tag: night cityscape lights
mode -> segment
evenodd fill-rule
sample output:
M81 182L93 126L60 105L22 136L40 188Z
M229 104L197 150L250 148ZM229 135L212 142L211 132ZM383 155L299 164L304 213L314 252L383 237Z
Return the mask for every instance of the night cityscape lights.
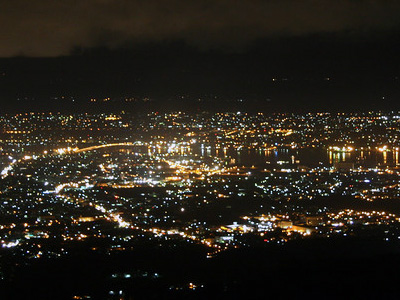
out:
M400 235L400 0L342 1L255 0L233 1L88 0L82 1L0 1L0 272L0 300L132 300L353 299L399 299Z
M212 260L233 249L267 247L273 245L281 247L293 241L308 239L333 239L351 237L374 236L386 243L400 243L400 214L391 205L400 197L399 162L400 115L396 112L291 114L209 113L192 114L177 112L171 113L127 114L72 114L32 113L1 116L1 167L0 240L3 256L11 255L19 260L58 259L72 255L79 243L87 243L91 252L109 254L130 252L144 243L150 247L181 247L186 244L201 247L204 259ZM206 285L201 282L171 283L170 289L201 289ZM137 278L143 271L136 274L122 273L115 278ZM148 271L153 281L164 274L157 270L157 276Z

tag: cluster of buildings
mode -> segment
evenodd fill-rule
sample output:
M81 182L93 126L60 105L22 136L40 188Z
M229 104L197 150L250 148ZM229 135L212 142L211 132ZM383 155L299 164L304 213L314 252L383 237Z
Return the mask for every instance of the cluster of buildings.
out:
M127 251L139 243L154 245L180 245L186 243L204 245L210 258L226 249L271 244L284 244L293 239L316 237L346 236L360 234L359 228L384 228L383 238L397 238L399 218L388 211L349 209L344 201L342 207L326 206L326 199L334 203L350 199L364 203L371 203L397 200L400 196L398 147L400 112L282 114L208 113L189 114L181 112L170 113L130 114L122 112L118 114L72 114L32 113L0 116L0 158L1 174L0 197L0 241L3 251L15 251L27 258L56 257L67 255L80 243L89 242L93 251Z

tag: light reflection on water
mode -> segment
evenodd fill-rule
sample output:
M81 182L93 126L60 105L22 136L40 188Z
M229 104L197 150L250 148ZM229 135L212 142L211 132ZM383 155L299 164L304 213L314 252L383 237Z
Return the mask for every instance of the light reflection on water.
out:
M267 150L260 148L246 148L236 149L232 147L220 149L210 146L202 148L201 145L198 149L194 146L193 153L205 157L211 157L216 156L222 158L235 159L237 164L249 167L255 165L260 166L282 162L286 164L298 164L312 167L318 165L331 166L339 162L348 162L353 163L357 166L369 167L382 166L395 166L399 165L399 150L385 152L370 150L346 152L340 152L330 151L323 148L297 149L275 149Z
M240 148L228 147L221 147L214 145L196 144L191 146L177 147L173 153L185 156L197 155L198 157L209 158L216 157L223 158L238 165L249 167L253 166L264 167L281 163L287 165L304 165L309 167L322 166L328 167L340 162L348 162L353 163L357 166L369 167L384 166L399 166L399 150L388 151L366 150L347 152L341 152L331 151L324 148L314 148L300 149L282 148L278 149L252 148L238 147ZM165 153L166 149L155 148L150 151L155 153Z

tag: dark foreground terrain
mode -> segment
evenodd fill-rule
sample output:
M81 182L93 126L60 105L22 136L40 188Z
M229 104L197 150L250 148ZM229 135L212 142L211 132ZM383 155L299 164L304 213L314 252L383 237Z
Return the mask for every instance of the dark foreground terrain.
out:
M400 265L400 245L396 242L386 242L378 237L369 239L359 238L315 239L293 241L283 246L271 246L227 251L212 259L207 259L204 249L194 246L177 248L171 245L164 245L152 248L139 246L132 250L109 254L93 251L89 245L79 246L79 255L71 254L67 258L14 262L12 257L3 256L1 289L2 299L219 299L286 298L301 297L325 299L349 298L356 299L396 299L400 291L398 269Z

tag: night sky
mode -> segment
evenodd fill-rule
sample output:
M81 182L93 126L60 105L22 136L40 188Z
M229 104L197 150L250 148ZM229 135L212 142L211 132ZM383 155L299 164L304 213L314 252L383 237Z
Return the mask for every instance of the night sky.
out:
M55 102L67 106L85 102L90 98L149 97L155 101L172 106L201 99L219 107L223 101L233 101L245 106L254 104L265 109L353 109L363 107L367 109L399 109L400 85L400 1L377 1L282 0L278 1L125 1L121 0L55 1L0 0L0 96L4 108L16 108L47 107Z

